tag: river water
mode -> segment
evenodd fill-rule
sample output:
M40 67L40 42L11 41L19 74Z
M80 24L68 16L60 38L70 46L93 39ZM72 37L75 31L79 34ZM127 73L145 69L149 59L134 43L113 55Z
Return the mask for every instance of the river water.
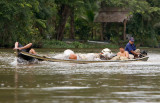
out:
M149 60L146 62L137 62L115 63L107 63L85 64L61 63L45 62L41 62L37 64L21 64L17 65L15 55L11 49L0 49L0 103L103 103L126 102L137 102L141 103L146 102L160 102L160 50L155 50L149 49ZM59 52L63 52L63 49L51 50L53 49L39 49L38 52L41 55L52 56ZM83 50L76 50L79 52L85 51L86 52L97 52L100 50L90 50L92 49L87 50L81 49Z

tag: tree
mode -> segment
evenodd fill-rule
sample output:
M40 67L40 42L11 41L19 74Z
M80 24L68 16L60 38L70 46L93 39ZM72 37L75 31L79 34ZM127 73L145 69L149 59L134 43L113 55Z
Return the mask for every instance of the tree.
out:
M71 30L70 30L73 37L74 33L73 34L74 30L74 22L73 24L74 20L73 21L74 17L74 10L78 3L79 5L84 2L81 1L83 0L63 0L59 1L61 0L56 0L55 3L57 4L58 14L58 21L57 26L56 30L57 28L56 35L56 39L58 40L62 40L64 36L64 31L67 20L70 15L71 19L71 24L70 22L71 26Z
M22 0L18 0L16 1L0 1L0 11L1 9L0 16L0 24L1 22L0 31L1 37L0 44L3 46L8 46L13 45L13 42L18 41L23 41L23 43L27 43L29 41L38 33L37 29L32 26L32 22L35 20L33 11L31 10L36 9L37 9L38 4L37 1L32 0L28 1ZM8 41L10 42L5 42Z

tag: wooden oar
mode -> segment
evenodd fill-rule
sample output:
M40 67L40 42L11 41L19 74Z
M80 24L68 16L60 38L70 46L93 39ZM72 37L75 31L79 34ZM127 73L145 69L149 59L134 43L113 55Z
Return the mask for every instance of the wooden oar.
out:
M19 50L17 49L16 48L14 52L16 55L17 58L18 56L18 54Z

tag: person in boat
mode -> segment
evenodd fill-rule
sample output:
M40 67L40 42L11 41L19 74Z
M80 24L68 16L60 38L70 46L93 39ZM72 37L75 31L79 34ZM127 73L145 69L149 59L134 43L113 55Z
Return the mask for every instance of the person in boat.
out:
M20 51L22 51L27 52L32 54L36 54L35 50L32 48L32 43L30 43L24 46L22 45L18 42L16 42L15 45L14 50L18 50L18 57L25 60L29 61L34 59L34 58L27 56L24 55L19 52Z
M119 49L119 53L118 51L117 56L114 57L110 60L128 60L129 58L129 53L126 51L125 51L124 47L120 47Z
M133 37L131 37L125 48L125 51L128 51L129 55L129 59L133 59L138 57L140 54L140 50L138 49L136 49L136 47L134 43L134 41L135 41Z

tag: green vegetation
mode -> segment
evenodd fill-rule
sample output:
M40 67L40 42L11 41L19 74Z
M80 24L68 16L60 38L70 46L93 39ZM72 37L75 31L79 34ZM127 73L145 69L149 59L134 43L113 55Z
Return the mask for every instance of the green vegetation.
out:
M104 4L108 7L121 7L128 8L130 11L129 15L133 17L128 21L127 26L127 34L132 34L136 39L136 41L140 46L157 47L159 46L160 36L160 0L15 0L17 1L11 0L1 0L0 3L0 47L13 47L14 42L18 41L24 44L31 42L33 43L35 47L68 48L101 48L105 45L99 46L92 44L82 43L76 42L76 40L84 40L84 41L91 40L101 40L101 36L102 30L101 23L94 22L94 18L100 9L102 4ZM109 28L106 28L107 33L104 35L106 39L111 42L111 44L117 45L121 43L126 42L122 40L123 36L122 35L123 26L120 24L112 23ZM75 40L72 44L67 44L62 40L69 39Z

